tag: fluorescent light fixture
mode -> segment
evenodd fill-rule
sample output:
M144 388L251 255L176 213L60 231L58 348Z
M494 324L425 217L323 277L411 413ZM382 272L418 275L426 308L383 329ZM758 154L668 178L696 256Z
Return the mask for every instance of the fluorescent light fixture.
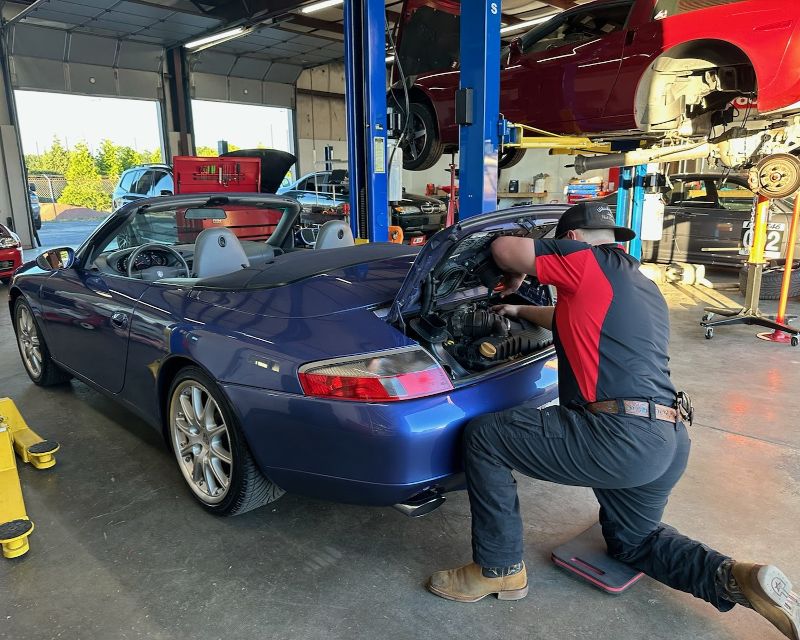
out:
M395 60L395 56L393 55L387 55L385 59L385 61L387 64L392 62Z
M547 21L556 14L552 14L547 16L530 20L516 24L507 26L500 29L500 33L503 34L525 29Z
M229 40L243 36L249 32L249 27L241 26L200 38L196 40L186 43L184 47L191 50L201 50Z
M336 6L342 4L344 0L320 0L322 1L305 6L301 8L301 13L306 14L315 12Z

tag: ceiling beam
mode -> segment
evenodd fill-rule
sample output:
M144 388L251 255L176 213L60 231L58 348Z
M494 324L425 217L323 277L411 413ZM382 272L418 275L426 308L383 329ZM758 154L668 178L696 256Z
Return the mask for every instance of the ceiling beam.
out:
M289 22L316 30L322 30L339 34L344 35L344 29L342 24L337 22L332 22L316 18L303 15L293 14L289 21Z

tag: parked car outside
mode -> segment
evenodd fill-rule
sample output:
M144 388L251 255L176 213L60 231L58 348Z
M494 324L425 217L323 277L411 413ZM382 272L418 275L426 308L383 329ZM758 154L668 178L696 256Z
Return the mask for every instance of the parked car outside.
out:
M602 139L624 138L654 142L667 134L688 140L708 138L713 126L725 124L727 116L736 113L730 105L735 98L757 96L757 102L740 110L746 122L780 120L800 111L800 80L795 69L800 56L800 4L794 0L715 0L707 2L676 0L597 0L560 12L515 40L501 51L500 111L508 120L559 134L583 134ZM402 14L397 54L407 77L414 80L410 87L411 141L404 150L404 167L419 170L431 167L443 154L457 149L459 132L455 120L455 93L459 83L459 2L452 0L407 0ZM503 168L519 162L525 150L508 148L499 161ZM405 96L400 84L390 94L400 110L405 110ZM788 152L797 147L798 139L793 134L786 144L768 153ZM729 127L727 134L737 139L745 134Z
M133 167L124 171L121 175L112 193L112 210L116 210L130 202L140 199L174 194L174 186L171 166L164 164L149 164Z
M755 194L750 190L746 176L707 173L671 175L669 179L670 185L664 196L665 210L662 240L658 241L643 241L642 246L642 261L668 264L680 262L712 266L744 268L752 242L751 214L753 210ZM762 299L777 299L779 294L787 245L789 241L788 234L793 208L793 199L785 198L772 201L765 256L770 262L762 280ZM600 199L616 211L617 194L613 193ZM800 294L800 271L792 289ZM796 255L800 257L800 242L796 246Z
M546 205L476 217L443 231L439 240L419 248L385 242L301 251L293 248L293 229L302 207L289 197L259 194L230 194L215 202L200 194L156 198L129 204L111 215L78 250L55 248L15 274L8 299L22 361L33 383L46 386L77 378L134 411L167 437L184 480L200 504L215 514L237 514L279 498L284 490L333 500L374 505L439 505L442 492L463 487L460 441L464 424L474 417L534 399L543 406L557 400L557 375L550 331L492 316L492 295L502 275L492 266L489 245L500 233L540 237L552 231L564 206ZM178 238L178 210L192 218L221 216L221 205L284 212L268 242L241 242L227 229L206 229L191 244ZM526 283L509 301L551 304L549 289L534 282ZM243 268L244 244L260 247L264 255ZM497 346L495 355L480 355L477 344L488 341ZM426 328L451 327L446 334L431 337Z
M41 208L40 201L36 192L36 187L33 183L29 183L29 197L31 210L31 214L34 227L36 230L40 230L42 225L41 216Z
M15 233L2 224L0 224L0 282L7 284L10 280L15 270L21 266L23 262L23 256L20 239Z
M349 185L347 172L343 170L334 170L307 174L295 182L279 189L277 193L296 198L303 207L301 222L305 224L321 224L330 219L341 219L346 216L348 207L343 206L349 204ZM390 203L392 225L402 228L405 244L422 244L429 236L443 228L446 218L447 207L442 201L436 198L404 192L401 202Z

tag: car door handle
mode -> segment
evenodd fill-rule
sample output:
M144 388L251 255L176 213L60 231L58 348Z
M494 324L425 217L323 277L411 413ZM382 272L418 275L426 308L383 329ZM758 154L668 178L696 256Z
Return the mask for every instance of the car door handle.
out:
M123 328L127 327L129 319L127 314L119 311L112 314L111 319L111 324L118 328Z

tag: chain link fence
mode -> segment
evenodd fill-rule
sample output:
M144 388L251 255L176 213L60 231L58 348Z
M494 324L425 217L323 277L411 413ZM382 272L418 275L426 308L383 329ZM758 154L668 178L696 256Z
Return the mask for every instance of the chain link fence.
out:
M28 182L34 186L41 205L41 215L43 221L55 220L63 211L72 208L84 208L83 204L60 201L62 194L70 183L67 178L60 176L47 176L35 175L29 177ZM116 181L109 178L101 178L99 184L95 181L78 181L79 183L84 182L92 189L97 189L108 197L109 203L114 189L116 185Z

